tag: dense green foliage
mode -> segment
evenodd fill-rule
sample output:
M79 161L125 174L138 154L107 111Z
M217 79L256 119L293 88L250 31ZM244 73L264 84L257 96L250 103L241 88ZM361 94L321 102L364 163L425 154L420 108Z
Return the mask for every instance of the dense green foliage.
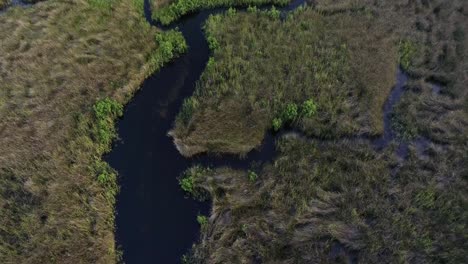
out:
M108 98L99 101L95 104L93 108L95 117L97 122L96 127L95 136L97 144L101 146L102 152L108 151L112 140L116 137L116 133L114 125L114 120L119 117L123 114L123 106L118 102Z
M208 168L207 168L200 166L195 166L186 170L183 175L179 180L179 183L182 189L183 190L188 193L193 197L200 200L204 200L206 197L205 198L206 193L201 189L197 186L198 181L200 180L202 176L212 171Z
M383 131L382 114L383 104L394 83L397 65L397 43L379 31L372 19L352 14L343 14L324 16L310 9L300 9L283 21L275 18L276 9L261 11L250 8L248 13L234 12L209 17L205 27L208 43L213 53L192 97L186 101L180 113L173 134L187 150L187 155L202 151L244 153L259 145L266 130L271 128L276 131L285 125L295 127L310 135L326 138L333 138L356 134L379 134ZM369 28L365 32L361 28Z
M413 42L409 40L404 40L400 42L399 47L399 59L401 67L405 70L409 69L415 56L416 56L417 52L416 44Z
M161 32L156 35L156 40L159 46L159 49L155 50L150 59L150 61L155 69L158 69L171 60L175 57L177 57L183 53L187 51L188 47L183 36L181 32L174 30L167 31Z
M248 173L248 177L249 181L254 182L257 180L258 176L256 172L249 170Z
M200 225L202 228L207 226L208 222L208 220L207 216L201 215L197 215L197 221Z
M184 15L198 11L202 9L206 9L224 6L240 6L259 5L266 4L270 3L280 5L284 5L290 1L288 0L224 0L175 0L175 1L164 7L154 10L153 14L153 18L165 25L167 25L175 21ZM279 17L279 11L275 11L271 16Z

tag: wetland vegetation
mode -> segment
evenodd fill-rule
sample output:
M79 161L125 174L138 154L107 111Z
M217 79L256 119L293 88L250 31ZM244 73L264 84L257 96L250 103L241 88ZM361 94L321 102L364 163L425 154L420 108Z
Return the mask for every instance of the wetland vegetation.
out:
M318 0L310 2L308 6L286 14L275 8L261 9L253 6L267 4L286 5L286 0L175 0L151 1L153 19L165 26L199 10L225 6L249 6L242 11L231 8L208 18L203 28L211 55L191 97L185 98L170 133L181 155L199 157L204 153L245 155L260 146L268 133L276 134L276 157L272 160L259 160L242 169L223 166L193 165L181 175L170 175L188 195L200 200L210 199L212 213L195 215L193 221L201 227L201 237L180 261L188 263L467 263L468 90L467 33L468 3L462 0L405 0L385 1L363 0ZM0 263L116 263L121 258L115 239L115 202L119 190L118 173L102 159L118 136L115 123L145 78L190 48L177 28L161 30L144 19L144 0L86 0L68 1L47 0L25 8L7 7L0 15ZM409 76L400 101L391 109L391 127L384 123L384 106L396 82L398 66ZM376 147L374 141L389 129L397 135L385 148ZM11 2L0 0L0 10Z
M10 8L0 15L0 190L0 263L114 263L117 257L114 239L114 210L115 196L118 190L115 173L100 157L108 151L115 136L114 120L122 114L122 104L126 103L147 76L186 49L185 43L179 32L171 31L164 33L149 25L143 17L143 1L111 1L78 1L54 1L50 0L25 8Z
M468 124L465 27L468 11L463 1L315 1L314 7L298 11L281 22L251 7L248 13L227 12L210 18L204 28L213 53L193 96L187 100L178 117L172 134L180 150L187 155L203 152L214 152L243 154L260 144L266 131L278 130L285 124L287 130L301 130L303 134L289 133L277 140L278 155L273 161L262 164L253 163L250 170L235 170L228 167L214 168L193 167L180 182L190 179L190 193L199 199L208 196L212 201L212 213L202 232L202 239L184 259L189 263L224 263L228 260L237 263L466 263L467 183ZM395 68L397 64L410 75L401 100L391 110L391 127L398 136L383 150L374 147L370 136L382 133L382 107L395 80ZM342 87L347 93L340 94Z
M158 21L165 25L172 23L179 19L183 16L192 13L205 9L220 7L224 7L258 5L272 4L281 5L286 5L290 0L165 0L163 1L153 1L153 18Z
M201 77L194 95L186 101L177 120L175 128L171 133L183 154L191 155L203 152L246 153L261 144L265 132L270 129L279 130L282 126L298 128L308 135L324 138L334 138L353 135L378 135L383 133L383 105L395 81L397 66L397 49L398 39L387 36L380 26L360 13L326 16L310 9L296 11L283 20L271 15L272 11L261 11L250 8L250 12L236 14L233 10L225 15L210 16L205 26L208 42L214 53Z

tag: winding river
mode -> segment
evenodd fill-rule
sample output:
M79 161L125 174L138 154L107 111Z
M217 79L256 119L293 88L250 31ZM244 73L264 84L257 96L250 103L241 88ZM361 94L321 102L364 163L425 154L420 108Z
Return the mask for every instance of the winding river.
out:
M106 158L110 165L118 171L121 190L118 196L116 208L116 241L123 253L123 261L127 263L180 263L180 257L189 250L191 246L199 238L199 226L196 220L197 214L209 214L209 203L201 203L186 197L180 188L177 179L186 168L195 163L216 166L228 166L236 168L247 168L252 161L265 162L272 160L275 154L274 140L278 135L267 134L261 148L253 151L243 159L230 155L217 156L201 155L189 160L179 154L167 132L171 129L176 115L184 99L193 93L195 86L208 60L210 52L202 30L202 25L209 15L226 9L217 9L201 12L185 17L171 27L177 27L183 34L189 46L188 52L144 81L142 87L125 109L124 116L118 123L119 140ZM390 127L389 113L401 95L406 77L399 71L397 84L385 106L385 134L380 138L373 140L375 147L384 148L394 137ZM304 4L305 0L298 0L281 9L285 12ZM145 16L150 21L151 17L148 0L145 0Z

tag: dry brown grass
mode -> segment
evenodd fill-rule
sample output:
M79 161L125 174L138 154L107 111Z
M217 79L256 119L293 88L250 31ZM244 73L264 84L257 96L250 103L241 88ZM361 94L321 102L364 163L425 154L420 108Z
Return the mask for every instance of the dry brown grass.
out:
M96 6L90 6L87 1L50 1L37 4L29 8L13 8L0 15L0 249L0 263L110 263L116 260L113 228L114 211L112 202L105 194L104 188L97 183L92 166L102 153L95 145L88 129L93 126L92 107L98 98L111 97L124 104L154 67L148 64L149 55L157 48L155 38L156 30L150 27L142 17L140 6L134 6L138 1L115 1L111 9L100 9Z

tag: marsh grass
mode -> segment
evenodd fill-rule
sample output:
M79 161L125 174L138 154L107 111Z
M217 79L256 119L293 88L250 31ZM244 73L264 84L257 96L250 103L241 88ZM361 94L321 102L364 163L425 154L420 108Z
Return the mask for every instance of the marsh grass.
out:
M167 0L169 1L154 1L153 8L153 18L158 21L165 25L172 23L179 19L183 16L192 13L194 13L203 9L207 9L219 7L240 6L262 5L267 4L286 5L290 0L223 0L177 0L173 1ZM273 14L279 16L279 11L278 11Z
M429 148L430 158L421 159L411 145L408 159L395 176L391 178L391 169L398 160L391 152L377 153L368 143L347 141L323 143L291 137L278 141L279 156L271 163L261 167L254 186L244 172L220 168L205 173L197 182L197 186L210 192L213 203L213 210L208 227L204 228L203 238L196 247L191 257L197 260L191 263L223 263L231 261L242 263L257 261L264 263L333 263L358 258L359 263L404 262L427 263L461 263L465 257L466 250L463 241L467 218L465 198L466 183L463 177L468 156L460 149L451 147L443 150L434 145ZM342 249L336 256L332 248L337 245ZM451 171L454 176L447 178L442 175Z
M236 153L245 153L259 145L268 129L278 130L284 125L298 128L311 135L323 138L333 138L359 134L377 135L383 132L382 111L383 105L395 81L398 60L397 53L398 39L380 32L380 28L375 26L374 19L367 18L358 13L324 16L309 8L298 11L282 21L268 11L251 11L247 13L216 15L210 17L205 26L208 43L213 53L192 97L186 101L177 120L173 133L178 143L188 149L182 154L189 155L205 151ZM312 100L313 104L306 104L307 100Z
M411 77L400 102L393 110L393 127L401 137L382 152L377 152L366 140L311 140L290 134L277 142L278 155L272 163L255 169L255 185L250 179L251 171L240 171L227 168L217 168L198 176L194 186L209 192L213 203L209 224L203 231L201 240L186 258L191 263L351 263L464 263L467 255L466 238L467 209L468 119L466 44L466 26L461 26L466 18L466 4L462 1L351 1L317 0L316 11L329 19L353 15L370 18L374 25L364 27L367 34L377 28L396 37L387 44L394 47L394 63L398 61ZM252 7L249 12L254 16L240 18L241 14L235 16L213 17L207 24L209 43L217 44L193 98L198 104L191 112L190 118L181 123L183 143L197 145L206 144L205 151L243 152L241 144L252 143L252 130L258 129L258 118L248 116L257 111L266 111L274 100L267 87L275 87L274 91L293 96L299 84L290 81L289 86L279 86L281 80L291 80L263 65L295 65L295 56L279 56L269 60L276 53L281 54L282 44L289 43L281 38L281 27L270 20L254 19L260 13ZM309 112L298 109L310 109L314 126L322 125L314 117L323 115L324 102L319 93L280 101L263 117L279 129L286 118L294 125L301 125L299 115ZM350 62L357 64L379 84L381 74L372 75L375 65L357 55ZM311 26L293 16L298 27L288 28L288 32L300 31L299 26L311 30ZM336 22L330 30L322 20L321 27L342 36L348 34L338 30L340 24ZM402 155L395 152L399 144L408 144L408 155ZM386 97L377 89L378 103L372 111L380 109ZM260 46L261 31L266 32L269 49ZM326 43L334 43L332 38L319 34ZM314 128L302 127L306 133L314 135ZM347 25L356 24L356 20L341 20ZM342 132L336 127L331 127L330 133ZM424 144L415 139L422 137L428 141ZM292 33L288 37L301 44ZM244 101L259 103L257 108ZM344 84L349 85L351 79L344 79ZM264 64L256 63L258 58L263 59ZM277 31L269 31L270 23ZM331 89L339 89L341 85L333 85ZM268 94L268 101L259 99ZM271 125L265 121L263 129ZM315 79L326 78L318 74ZM241 124L236 127L233 119Z
M115 196L118 192L117 173L100 158L110 149L116 134L114 122L122 113L122 105L128 101L144 79L163 64L184 51L185 43L178 32L160 33L143 19L143 0L123 1L80 1L48 1L26 8L12 8L0 15L0 145L2 149L0 155L0 263L112 263L118 259L114 238L114 213Z

